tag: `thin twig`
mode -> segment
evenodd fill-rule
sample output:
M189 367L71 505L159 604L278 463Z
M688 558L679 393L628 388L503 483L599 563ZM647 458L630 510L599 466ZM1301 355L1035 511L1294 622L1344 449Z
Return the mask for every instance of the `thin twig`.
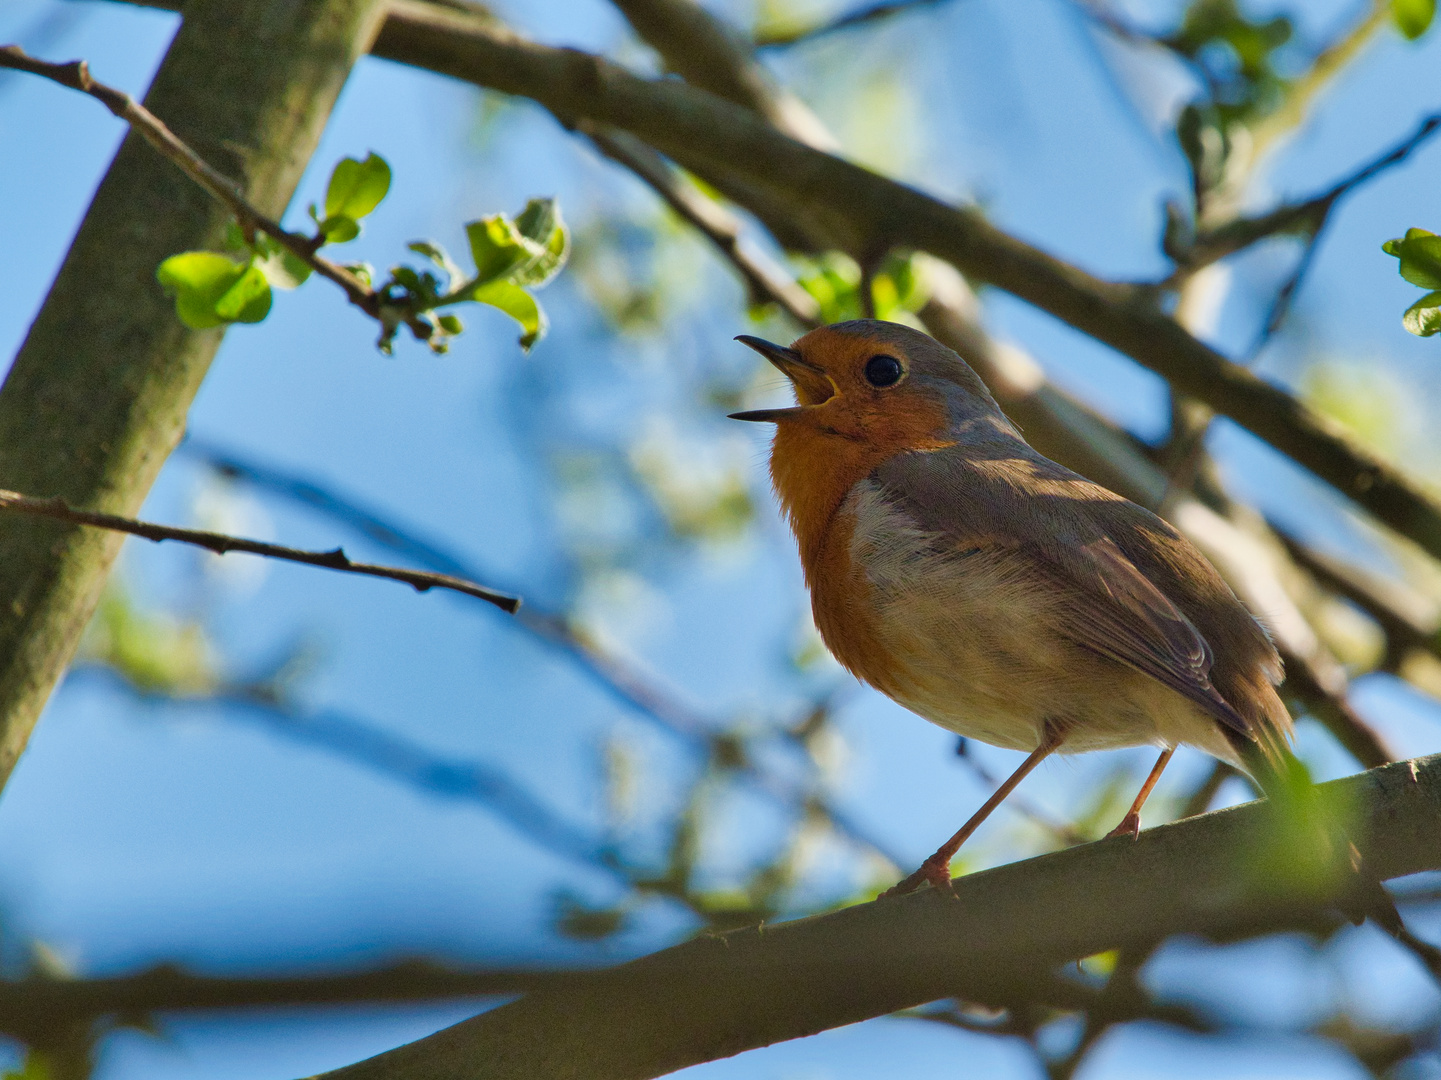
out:
M291 232L247 201L234 181L217 171L157 117L123 91L93 79L84 60L53 64L31 57L17 45L0 46L0 66L34 74L97 99L211 195L230 209L248 238L258 232L266 234L319 275L341 287L349 302L383 324L403 321L419 339L429 339L432 330L426 323L398 309L387 309L383 295L350 270L317 254L318 240Z
M675 169L656 151L627 133L583 122L579 127L605 155L628 169L647 184L681 217L709 239L725 258L730 261L747 283L753 304L775 303L803 327L814 328L820 324L818 304L805 290L744 249L740 241L741 224L734 216L684 181Z
M203 548L220 555L235 551L343 572L398 581L410 585L419 593L434 588L446 589L483 600L513 614L521 606L519 599L457 576L376 564L355 562L349 559L341 548L325 551L304 550L207 531L164 526L112 514L74 509L60 498L39 498L0 489L0 510L7 510L130 534L155 542L171 540Z

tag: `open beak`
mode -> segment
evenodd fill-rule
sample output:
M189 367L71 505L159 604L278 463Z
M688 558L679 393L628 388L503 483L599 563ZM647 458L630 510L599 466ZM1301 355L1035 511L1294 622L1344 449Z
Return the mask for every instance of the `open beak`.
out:
M739 335L735 339L763 356L795 384L800 379L829 381L822 369L806 361L796 350L779 345L751 335ZM765 422L778 422L797 417L803 412L806 406L798 406L790 408L753 410L729 414L729 418L746 421Z

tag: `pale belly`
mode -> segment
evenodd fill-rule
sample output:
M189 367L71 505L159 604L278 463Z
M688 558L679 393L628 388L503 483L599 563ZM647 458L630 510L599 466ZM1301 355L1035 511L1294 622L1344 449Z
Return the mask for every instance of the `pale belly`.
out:
M872 632L886 661L883 671L847 664L904 706L945 729L998 746L1034 750L1049 724L1065 731L1062 753L1134 746L1190 744L1232 761L1235 754L1213 720L1183 695L1128 666L1082 648L1056 631L1056 598L1005 549L982 546L968 552L918 529L910 519L886 504L868 482L854 490L845 507L855 518L849 553L869 592Z

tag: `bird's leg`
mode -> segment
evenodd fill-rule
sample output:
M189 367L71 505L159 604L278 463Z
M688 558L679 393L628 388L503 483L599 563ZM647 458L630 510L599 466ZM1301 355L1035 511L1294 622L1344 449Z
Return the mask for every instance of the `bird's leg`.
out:
M1151 771L1129 810L1118 826L1107 834L1107 838L1121 836L1137 837L1140 830L1140 816L1141 810L1151 793L1174 752L1175 747L1169 747L1163 751Z
M954 894L950 876L950 863L961 846L1034 768L1061 745L1064 735L1059 728L1048 724L1045 735L1040 744L996 790L977 812L939 849L908 877L884 892L882 896L902 895L915 891L923 882L928 882L938 889Z

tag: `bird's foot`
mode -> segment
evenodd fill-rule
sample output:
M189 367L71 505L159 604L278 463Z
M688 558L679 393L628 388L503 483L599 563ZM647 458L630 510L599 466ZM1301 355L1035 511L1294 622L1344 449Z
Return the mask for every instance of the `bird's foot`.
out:
M1138 811L1132 810L1126 814L1118 826L1106 835L1106 839L1121 836L1129 837L1133 840L1137 838L1140 830L1140 815Z
M927 860L912 874L881 894L880 898L903 895L916 891L922 885L928 883L934 888L954 898L956 894L953 886L950 872L949 859L940 860L933 856Z

